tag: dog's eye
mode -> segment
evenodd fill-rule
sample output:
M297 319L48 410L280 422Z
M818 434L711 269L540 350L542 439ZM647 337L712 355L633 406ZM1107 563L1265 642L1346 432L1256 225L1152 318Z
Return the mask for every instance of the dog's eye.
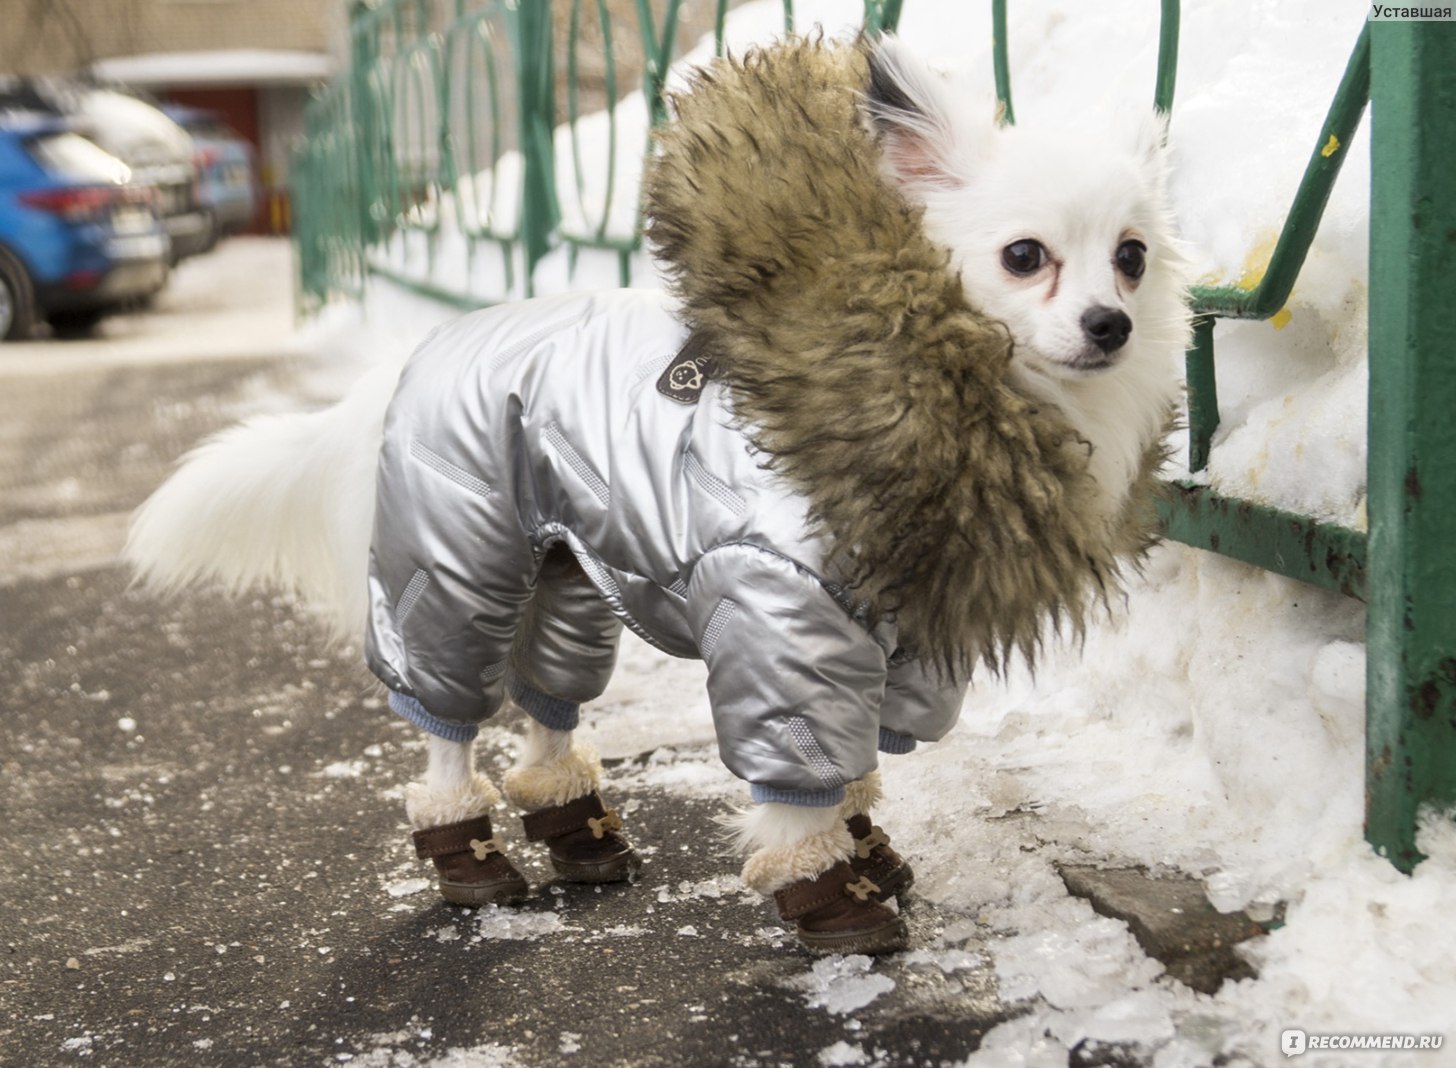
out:
M1002 252L1002 262L1006 269L1016 275L1030 275L1039 270L1047 261L1046 249L1038 242L1030 239L1022 239L1007 245Z
M1143 275L1145 268L1145 259L1146 247L1142 242L1135 240L1129 240L1122 243L1115 252L1115 262L1118 269L1130 279L1136 280Z

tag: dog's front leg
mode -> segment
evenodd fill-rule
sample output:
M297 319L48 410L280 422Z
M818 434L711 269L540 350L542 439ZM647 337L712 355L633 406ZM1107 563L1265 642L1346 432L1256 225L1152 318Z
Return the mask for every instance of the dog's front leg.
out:
M743 880L751 888L775 900L781 919L794 922L800 943L813 952L874 953L903 949L909 938L903 919L883 903L896 892L884 890L864 867L865 842L860 840L859 821L868 824L868 808L878 798L878 778L868 778L847 788L845 802L839 806L811 807L769 802L754 806L735 821L739 847L750 853L743 868ZM867 837L871 849L879 843Z
M588 747L574 743L572 731L553 729L530 717L518 763L504 778L506 797L525 812L522 822L529 840L546 842L552 867L559 876L569 881L596 883L628 880L640 866L640 858L621 833L622 823L616 811L606 807L599 793L601 766L596 754Z
M527 882L506 858L492 829L489 812L500 801L500 794L489 779L475 770L473 741L451 741L429 733L427 767L421 780L406 787L406 812L414 832L413 839L419 858L432 860L439 874L438 885L443 896L453 903L473 906L522 900L527 892Z

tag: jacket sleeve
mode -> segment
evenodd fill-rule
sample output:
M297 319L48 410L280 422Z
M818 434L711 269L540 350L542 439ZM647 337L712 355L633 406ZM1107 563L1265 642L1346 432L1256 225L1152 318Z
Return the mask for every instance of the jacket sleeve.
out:
M967 681L940 677L919 659L912 659L888 668L885 697L880 710L880 750L892 754L909 752L918 741L937 741L950 731L958 719L968 686Z
M886 679L886 650L828 594L819 580L783 558L747 544L713 549L699 560L688 586L689 615L708 669L708 688L721 755L729 770L751 784L754 800L830 806L843 800L845 784L863 777L876 766L879 714Z

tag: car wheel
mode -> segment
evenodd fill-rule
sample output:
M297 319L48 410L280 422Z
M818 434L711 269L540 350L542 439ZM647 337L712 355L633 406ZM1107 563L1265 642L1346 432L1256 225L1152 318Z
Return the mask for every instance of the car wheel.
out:
M61 337L77 337L89 334L109 312L108 308L85 308L52 313L48 318L55 335Z
M223 234L215 213L206 210L205 214L207 237L203 244L202 252L210 252L217 246Z
M0 247L0 340L19 340L29 337L35 324L36 312L33 287L28 274L23 265L14 256Z

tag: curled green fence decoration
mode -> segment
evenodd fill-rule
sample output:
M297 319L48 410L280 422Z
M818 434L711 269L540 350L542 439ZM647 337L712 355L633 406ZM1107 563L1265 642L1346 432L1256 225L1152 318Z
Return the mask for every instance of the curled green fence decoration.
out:
M1367 601L1367 838L1405 872L1420 859L1414 835L1422 805L1456 806L1456 424L1449 416L1456 404L1456 305L1449 288L1456 271L1456 25L1379 23L1360 32L1267 268L1257 285L1194 288L1195 334L1187 356L1189 472L1206 469L1219 421L1214 324L1218 318L1270 319L1289 297L1366 104L1374 99L1370 288L1369 534L1218 493L1192 480L1171 485L1161 514L1169 537ZM607 0L359 0L350 11L350 73L317 96L306 116L306 139L292 170L300 311L307 313L335 298L361 300L369 275L379 275L466 309L487 303L469 284L494 262L501 297L531 292L534 266L553 247L615 252L622 285L641 243L640 202L619 206L618 197L640 195L618 179L618 166L649 151L651 128L664 120L663 84L684 37L682 0L632 0L632 18L615 15ZM465 242L465 279L446 287L395 270L378 254L387 247L434 265L449 231ZM1154 107L1170 114L1176 81L1180 12L1179 0L1161 0ZM1002 122L1014 122L1005 0L990 0L994 78ZM586 17L601 28L602 102L583 103ZM862 0L865 32L894 31L903 0ZM589 114L609 126L607 160L583 159L581 129ZM711 34L720 55L729 0L717 0L698 32ZM624 100L642 108L643 144L627 144ZM618 70L617 45L631 40L642 51L640 69ZM591 173L606 164L600 215L589 216ZM564 74L565 115L556 114L557 74ZM794 29L793 3L783 0L784 29ZM557 186L556 166L569 167L570 186ZM613 219L630 215L631 226L614 232Z

